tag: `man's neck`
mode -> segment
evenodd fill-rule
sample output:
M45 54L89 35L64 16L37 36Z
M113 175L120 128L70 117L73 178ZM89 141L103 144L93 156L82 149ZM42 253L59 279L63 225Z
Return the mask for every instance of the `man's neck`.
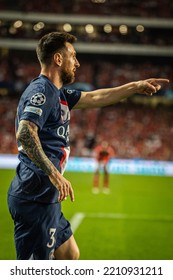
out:
M54 71L52 71L49 69L42 69L40 74L45 76L59 89L63 86L61 81L60 80L59 74Z

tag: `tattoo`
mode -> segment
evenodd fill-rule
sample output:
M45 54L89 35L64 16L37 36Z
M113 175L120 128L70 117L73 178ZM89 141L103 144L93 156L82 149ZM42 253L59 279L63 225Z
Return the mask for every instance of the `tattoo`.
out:
M33 123L29 121L24 121L24 120L20 122L18 130L16 136L19 141L20 141L23 148L26 153L31 160L49 176L53 171L55 167L53 165L44 152L42 148L38 134L38 127Z

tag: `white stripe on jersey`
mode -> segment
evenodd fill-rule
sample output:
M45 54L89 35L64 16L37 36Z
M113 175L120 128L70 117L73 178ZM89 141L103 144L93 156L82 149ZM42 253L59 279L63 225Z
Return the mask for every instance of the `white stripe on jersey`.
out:
M63 147L62 149L64 152L64 156L61 161L60 163L61 169L61 174L63 174L66 168L68 162L70 151L70 147Z

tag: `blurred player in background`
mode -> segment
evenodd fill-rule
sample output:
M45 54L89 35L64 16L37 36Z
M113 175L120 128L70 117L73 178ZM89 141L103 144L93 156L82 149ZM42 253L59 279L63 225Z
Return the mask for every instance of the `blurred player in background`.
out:
M96 168L93 179L93 190L92 188L93 193L97 194L99 191L99 184L100 174L103 173L103 191L105 194L109 194L110 190L109 185L109 176L108 165L109 161L115 154L114 150L109 144L107 141L102 141L100 145L97 145L94 149L93 154L96 160Z
M76 52L73 44L77 38L68 33L52 32L43 36L40 40L36 49L41 68L41 74L33 80L31 82L21 96L18 106L16 120L16 136L19 154L19 163L16 170L16 175L12 181L11 185L8 192L8 204L11 215L14 221L14 233L17 255L17 259L53 259L70 260L79 258L79 249L72 232L70 224L61 211L61 202L65 200L69 196L74 202L74 192L71 184L63 175L68 158L70 149L69 144L69 133L70 109L94 108L105 106L115 103L136 93L151 95L155 93L161 88L160 83L169 81L166 79L150 79L133 82L114 88L100 89L87 92L82 91L65 89L64 86L75 81L75 72L80 65L76 57Z

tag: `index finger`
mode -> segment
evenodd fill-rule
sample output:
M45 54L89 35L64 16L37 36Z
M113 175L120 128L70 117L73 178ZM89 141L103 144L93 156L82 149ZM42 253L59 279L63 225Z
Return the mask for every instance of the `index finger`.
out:
M69 192L70 197L72 202L74 202L74 192L72 187L70 187Z
M152 83L153 82L165 83L169 83L169 79L161 78L150 78L152 79L148 79L147 81Z

